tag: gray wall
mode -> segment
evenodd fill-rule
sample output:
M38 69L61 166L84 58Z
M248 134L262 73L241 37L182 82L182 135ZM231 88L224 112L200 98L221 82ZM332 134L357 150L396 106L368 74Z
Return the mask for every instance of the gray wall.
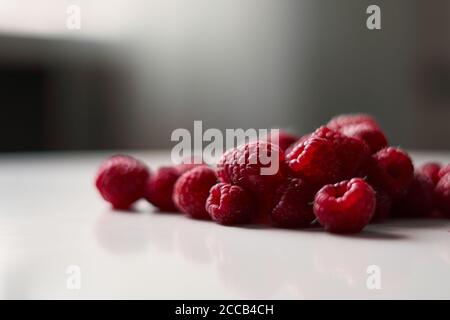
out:
M409 148L450 150L450 54L450 4L445 1L373 1L351 0L344 1L322 0L297 1L293 0L191 0L166 2L159 1L133 3L139 8L128 33L105 46L97 40L90 41L59 38L50 40L34 39L29 47L29 61L37 60L32 52L39 49L42 55L50 57L44 67L54 70L55 57L65 57L64 68L58 67L58 81L51 84L53 100L45 126L50 142L44 144L43 149L150 148L167 148L171 146L170 137L171 131L179 127L192 128L193 120L203 120L205 128L251 128L284 127L300 134L311 130L336 114L347 112L369 112L377 117L387 132L392 143ZM382 30L370 31L366 28L366 7L371 4L380 5L382 12ZM0 53L5 64L10 59L3 44ZM41 41L52 43L42 50ZM61 53L60 46L73 48ZM14 47L7 50L11 56L15 54ZM79 119L75 125L71 119Z

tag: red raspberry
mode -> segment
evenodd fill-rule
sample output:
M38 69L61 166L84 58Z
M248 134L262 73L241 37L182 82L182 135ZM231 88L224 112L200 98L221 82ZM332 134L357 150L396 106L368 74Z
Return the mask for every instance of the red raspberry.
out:
M276 190L273 202L273 208L270 215L271 217L271 222L274 226L291 228L304 227L308 227L315 218L313 211L312 204L314 197L314 189L309 186L303 181L297 178L291 178L286 181Z
M285 151L285 153L286 155L290 153L293 149L297 147L305 141L311 137L312 133L307 133L309 134L306 134L301 137L287 148Z
M290 146L298 140L298 137L294 135L288 133L283 130L279 129L277 134L271 131L267 140L272 143L277 144L282 151L284 151ZM264 137L262 140L264 141Z
M438 183L435 188L435 195L436 203L438 207L442 212L446 216L450 218L450 172L442 177Z
M381 190L375 190L376 206L374 214L372 218L371 222L381 222L387 219L389 216L391 212L392 201L390 196L385 192Z
M446 164L448 165L444 166L439 170L438 175L439 179L443 178L446 174L450 173L450 164Z
M240 186L255 195L271 192L279 185L284 178L284 175L282 166L284 162L284 154L277 145L261 141L255 141L226 151L222 156L217 165L217 170L220 181ZM272 174L262 171L269 169L269 167L276 169ZM272 158L276 162L268 161Z
M102 197L107 201L111 203L114 208L119 209L128 209L134 202L144 196L145 184L150 174L149 169L141 162L131 156L121 155L116 155L107 159L101 164L96 177L96 186Z
M195 164L181 164L174 167L160 167L157 172L148 179L145 192L145 197L149 202L162 211L177 212L178 210L173 202L173 188L178 178L185 172L199 165Z
M211 188L209 196L206 202L206 210L214 221L224 225L235 225L248 223L251 221L253 214L253 201L249 194L243 189L241 187L224 183L218 183Z
M178 211L172 199L173 188L175 183L181 174L178 171L175 167L160 167L157 172L148 179L145 195L145 197L149 202L162 211L174 212Z
M366 123L360 123L362 124L349 125L345 126L340 129L340 132L347 136L355 138L360 140L364 142L368 145L371 154L372 154L384 148L389 144L383 132L378 128Z
M421 172L429 178L431 179L435 186L439 181L440 177L439 176L439 172L441 168L441 166L439 163L433 162L429 162L424 164L419 168L420 172Z
M178 172L180 175L187 171L192 169L201 165L206 165L203 163L199 164L189 163L181 163L183 164L176 165L175 168Z
M354 178L349 181L345 181L332 185L327 185L317 192L314 202L314 212L319 222L327 231L335 233L353 233L360 232L369 222L374 214L375 206L375 193L371 186L362 179L358 178Z
M406 193L413 179L414 173L413 163L407 153L398 148L390 147L381 150L374 154L368 162L367 171L369 181L377 188L380 188L384 190L394 199L399 198Z
M217 179L214 170L204 165L201 165L190 170L182 174L176 182L173 191L173 200L177 208L182 212L194 218L201 219L208 219L209 216L205 208L205 204L208 197L210 188L217 182Z
M333 183L338 181L355 177L361 170L369 157L369 153L368 148L364 142L344 135L338 132L322 126L313 133L306 140L299 144L296 143L290 153L286 156L288 165L294 175L303 178L316 185L322 186L328 183Z
M396 201L394 208L394 213L399 216L410 217L424 217L430 214L433 210L433 197L434 185L431 179L419 171L415 172L413 180L407 192L403 197Z
M294 176L302 178L313 184L318 186L328 183L335 182L339 177L341 173L340 163L338 161L332 142L326 139L313 136L308 139L299 145L296 146L286 157L288 166L291 172Z
M374 128L380 128L376 120L372 116L365 114L343 114L345 115L340 115L333 118L329 121L327 125L330 129L338 131L347 126L351 125L366 124Z
M339 180L351 179L359 174L361 170L368 160L369 156L369 150L366 144L361 140L346 136L325 126L322 126L315 131L312 135L330 140L333 144L336 154L337 160L340 166L340 171Z
M270 215L272 208L272 199L274 195L273 193L276 189L276 188L270 192L266 192L261 194L257 194L253 196L256 202L255 201L256 212L252 220L252 224L259 224L269 226L271 226Z

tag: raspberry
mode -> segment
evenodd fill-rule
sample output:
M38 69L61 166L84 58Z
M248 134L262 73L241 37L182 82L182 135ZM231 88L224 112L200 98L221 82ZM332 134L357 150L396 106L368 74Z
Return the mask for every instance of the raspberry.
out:
M330 120L326 126L333 130L339 131L344 127L351 125L366 124L374 128L380 128L376 120L372 116L365 114L346 114L340 115L335 117Z
M312 133L308 133L299 138L298 140L293 143L285 150L285 154L287 155L289 153L295 148L311 137Z
M340 167L340 171L339 180L343 180L350 179L358 175L363 167L366 163L369 157L369 150L366 144L358 139L346 136L325 126L322 126L315 131L312 135L330 140L333 144Z
M278 134L271 132L267 140L272 143L277 144L282 151L284 151L290 146L298 140L298 137L294 135L288 133L283 130L279 129Z
M440 177L439 176L439 172L441 168L441 166L439 163L433 162L429 162L424 164L418 170L431 179L435 186L439 181Z
M368 163L367 169L368 179L376 188L380 188L386 191L393 199L398 198L405 194L409 187L413 179L414 173L413 163L407 153L398 148L389 147L384 149L383 149L372 155Z
M256 200L256 204L255 202L256 212L252 220L252 224L259 224L269 226L271 226L270 215L272 208L272 199L274 195L273 192L277 189L275 188L272 192L268 192L261 194L257 194L252 197Z
M116 155L105 160L101 165L98 171L95 184L102 197L107 201L111 203L114 208L119 209L128 209L134 202L144 196L145 184L150 174L149 169L141 162L131 156L121 155Z
M327 185L318 191L315 197L314 204L314 212L319 222L327 231L335 233L355 233L361 231L369 222L374 214L375 206L375 193L371 186L362 179L358 178L354 178L349 181L345 181L332 185Z
M442 212L444 215L450 218L450 172L442 177L438 183L435 188L435 195L436 203L438 207Z
M145 195L146 200L162 211L174 212L178 211L172 199L173 188L175 183L181 174L178 171L175 167L160 167L157 172L148 179L147 184Z
M340 174L340 169L335 150L334 150L332 142L326 139L321 138L313 136L294 148L286 157L288 166L291 172L294 176L302 178L315 185L323 185L327 183L335 182L338 178Z
M446 174L450 173L450 164L446 164L448 165L444 166L439 170L438 175L439 179L443 178Z
M162 211L177 212L178 210L173 202L173 188L178 178L185 172L199 165L195 164L179 164L181 165L163 167L159 168L157 172L148 179L145 192L145 197L149 202Z
M217 181L216 175L214 170L205 165L201 165L190 170L182 174L176 182L173 191L173 200L177 208L182 212L194 218L201 219L208 219L210 215L206 212L205 205L206 201L209 195L209 190Z
M179 171L174 167L160 167L155 174L150 177L147 181L147 183L144 196L146 200L156 207L163 211L175 212L178 211L172 200L173 187L180 175Z
M419 171L415 172L413 180L407 192L403 197L396 201L394 208L394 213L399 216L410 217L424 217L433 211L433 197L434 185L431 179Z
M201 165L204 165L204 163L199 164L189 163L183 163L174 167L180 175L187 171L192 169Z
M314 196L314 190L303 181L297 178L291 178L284 182L276 191L273 200L273 208L270 215L271 218L271 222L274 226L291 228L304 227L310 226L315 217L313 212L312 203Z
M211 188L209 196L206 202L206 210L214 221L224 225L235 225L249 223L251 220L253 213L253 201L248 193L243 189L241 187L224 183L218 183Z
M226 151L222 156L217 165L217 170L220 181L240 186L255 195L271 192L281 183L284 178L284 174L282 166L284 162L284 154L277 145L261 141L255 141ZM268 174L271 172L263 172L262 169L274 168L273 174ZM270 159L273 159L279 163L266 162Z
M345 135L358 139L364 142L368 145L371 154L372 154L384 148L389 144L383 132L378 128L366 123L362 123L360 124L348 125L341 128L339 131Z
M391 208L392 202L391 197L385 192L381 190L375 190L376 206L374 214L372 218L371 222L381 222L387 219L389 216L391 212Z
M310 135L311 136L301 143L297 144L286 157L288 165L294 175L305 179L314 184L321 186L328 183L333 183L342 180L352 178L358 174L369 157L369 153L368 148L365 143L353 138L344 135L338 132L323 126Z

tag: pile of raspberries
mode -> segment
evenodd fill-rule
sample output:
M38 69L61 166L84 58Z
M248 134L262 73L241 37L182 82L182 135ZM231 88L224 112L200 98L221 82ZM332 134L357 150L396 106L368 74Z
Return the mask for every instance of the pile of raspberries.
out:
M128 209L135 201L144 198L160 210L166 212L178 211L197 219L211 219L223 225L253 224L257 223L284 228L304 228L320 224L325 230L335 233L358 233L369 223L382 221L390 217L450 217L450 163L445 166L432 162L415 169L409 155L399 148L389 146L385 135L373 117L365 114L339 115L317 130L299 138L280 130L277 136L270 136L265 139L251 142L226 151L218 162L215 169L203 164L184 164L159 168L154 174L141 162L129 156L117 155L105 160L100 167L96 179L96 186L104 199L117 209ZM278 156L279 168L273 175L261 175L261 168L266 167L259 161L248 161L263 151L270 156Z

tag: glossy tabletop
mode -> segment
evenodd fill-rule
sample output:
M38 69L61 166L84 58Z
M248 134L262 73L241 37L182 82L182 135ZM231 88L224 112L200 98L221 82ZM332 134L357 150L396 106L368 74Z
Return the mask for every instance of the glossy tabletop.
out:
M101 299L105 298L164 299L331 299L450 298L450 220L395 220L381 224L368 226L362 234L351 236L341 236L325 233L319 229L297 230L272 229L263 227L224 227L211 222L194 220L175 213L160 213L144 200L138 203L135 212L113 212L97 193L92 182L99 162L110 153L57 153L53 154L24 154L0 156L0 299ZM153 168L170 163L168 152L132 153L143 159ZM429 159L450 162L450 153L432 153L414 152L413 156L416 164ZM381 287L377 289L370 285L374 274L369 266L375 266L377 279Z

